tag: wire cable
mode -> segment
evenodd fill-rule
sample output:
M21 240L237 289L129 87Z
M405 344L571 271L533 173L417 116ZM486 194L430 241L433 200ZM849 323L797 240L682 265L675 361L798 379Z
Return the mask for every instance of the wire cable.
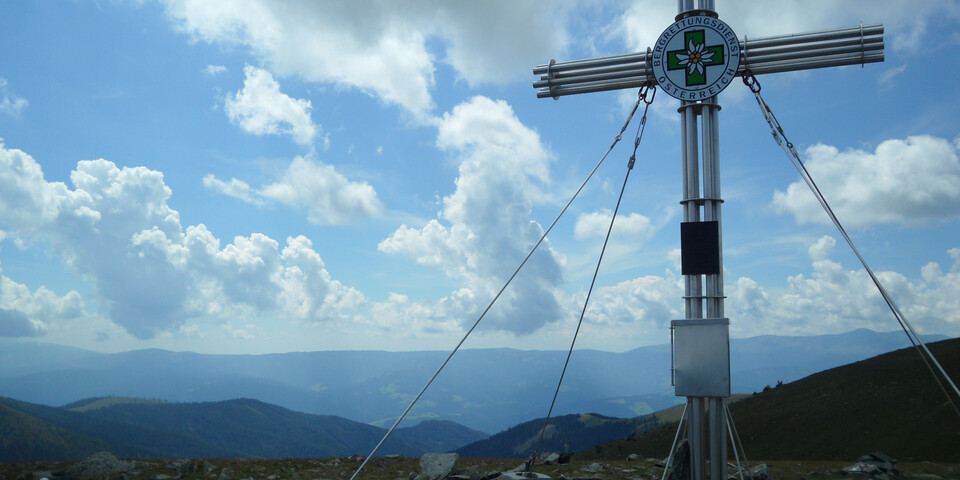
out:
M638 93L638 106L640 101L644 101L646 105L643 115L638 125L634 143L634 150L628 162L626 174L610 222L581 313L566 358L563 368L546 417L530 459L525 465L528 472L536 461L540 446L551 417L559 392L573 352L576 341L584 319L586 310L594 288L599 271L624 194L630 174L636 162L636 152L644 132L648 110L656 94L656 86L646 85ZM647 92L653 92L649 99L647 99Z
M612 143L579 187L532 248L494 297L435 372L373 449L365 458L349 480L355 480L369 462L377 453L389 437L406 417L412 409L476 328L520 271L535 252L581 192L618 143L644 98L641 96L634 105L624 124Z
M683 428L687 413L687 409L690 403L685 403L684 408L678 423L678 427L664 466L664 470L661 477L661 480L665 479L671 467L672 462L675 450L679 442L681 432Z
M752 479L753 475L746 455L746 451L743 446L738 432L733 421L729 407L727 403L723 401L723 405L726 413L726 421L730 437L733 444L734 451L740 473L741 480L743 480L742 470L740 466L739 455L737 454L738 450L742 453L744 464Z
M801 159L794 145L788 140L782 127L770 108L760 94L760 86L753 74L747 69L742 77L744 83L754 94L762 112L771 129L775 141L780 145L835 226L859 260L910 341L916 349L930 372L940 387L956 414L960 418L960 410L940 377L941 375L950 386L956 396L960 399L960 390L931 352L899 308L855 245L830 206ZM939 376L934 369L934 365L940 374Z

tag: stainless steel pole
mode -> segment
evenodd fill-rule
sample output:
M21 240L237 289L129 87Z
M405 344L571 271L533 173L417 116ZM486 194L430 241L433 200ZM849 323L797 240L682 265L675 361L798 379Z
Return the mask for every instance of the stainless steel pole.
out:
M683 205L685 222L714 221L721 222L721 206L719 172L719 138L718 115L720 107L715 96L701 101L683 101L680 109L683 141L684 189ZM690 444L691 480L705 480L707 476L707 464L708 452L710 462L709 475L712 480L726 480L727 446L722 397L690 396L688 400L689 421L688 426L688 437ZM686 320L718 319L723 317L723 276L721 255L719 272L715 274L697 274L685 275L685 290ZM682 9L677 16L700 14L703 10L711 14L715 8L713 0L698 0L698 12ZM699 171L702 167L702 187Z

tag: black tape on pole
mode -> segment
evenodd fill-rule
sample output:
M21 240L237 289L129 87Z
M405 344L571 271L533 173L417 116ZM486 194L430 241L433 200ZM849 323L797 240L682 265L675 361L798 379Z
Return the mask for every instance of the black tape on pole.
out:
M720 260L719 221L705 221L701 222L681 222L681 266L683 275L708 275L721 273Z

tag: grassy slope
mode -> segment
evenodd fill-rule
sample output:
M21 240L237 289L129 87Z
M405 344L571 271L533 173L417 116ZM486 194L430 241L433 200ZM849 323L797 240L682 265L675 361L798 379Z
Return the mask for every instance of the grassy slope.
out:
M611 418L592 414L574 414L552 418L549 425L540 448L539 452L579 452L610 440L645 431L655 426L655 420L651 417L639 417L628 419ZM543 418L523 423L492 436L485 440L468 445L457 450L461 456L470 457L505 458L527 458L532 452L543 426Z
M960 461L960 421L915 350L908 348L822 372L744 399L729 406L749 459L790 460L848 460L873 451L881 451L903 461ZM649 456L666 456L676 431L675 424L636 438L606 445L595 455L602 458L617 458L635 451ZM960 379L960 338L929 344L931 350L952 378Z
M384 434L383 429L337 417L305 414L255 400L243 399L205 403L171 403L119 397L84 400L58 409L0 397L0 461L53 460L77 459L97 451L108 450L120 456L144 458L171 457L244 458L323 457L368 453ZM426 451L442 451L481 439L487 435L450 422L431 421L412 428L399 429L385 444L380 454L396 453L417 456Z
M67 430L2 404L0 404L0 458L4 461L23 461L34 458L45 458L53 460L64 460L82 457L109 448L106 443Z

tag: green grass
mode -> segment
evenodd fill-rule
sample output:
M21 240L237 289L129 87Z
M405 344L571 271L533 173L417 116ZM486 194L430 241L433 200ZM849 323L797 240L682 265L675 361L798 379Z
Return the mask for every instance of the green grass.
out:
M893 352L852 364L824 371L743 399L730 405L731 414L749 458L776 460L853 460L866 453L881 451L902 461L960 462L960 420L915 350L911 348ZM643 435L605 445L596 451L596 458L617 458L633 452L665 457L676 433L676 424L672 423ZM929 347L953 379L960 378L960 338L931 343ZM675 411L664 413L663 419L677 415Z

